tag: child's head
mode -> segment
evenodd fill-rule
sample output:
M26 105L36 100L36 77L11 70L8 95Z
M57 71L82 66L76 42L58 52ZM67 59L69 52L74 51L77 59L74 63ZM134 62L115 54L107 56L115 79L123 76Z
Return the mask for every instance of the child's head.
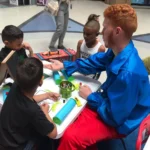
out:
M17 27L13 25L9 25L5 27L2 32L2 39L6 47L7 47L13 50L20 50L22 48L23 36L23 32Z
M99 19L100 15L92 14L88 17L87 23L88 22L94 19L97 21L99 21Z
M84 38L86 43L90 43L94 42L97 38L98 34L99 36L100 25L99 20L98 22L97 17L100 17L97 15L93 14L89 16L87 21L84 27L84 33L83 31Z
M22 90L25 92L30 92L28 93L35 92L35 90L36 90L38 86L42 85L43 81L42 83L43 73L43 65L41 61L36 58L30 57L31 58L26 58L25 60L20 62L17 66L16 73L16 82L21 89Z
M104 14L103 31L102 30L103 38L104 42L106 47L112 48L118 44L120 40L125 41L125 40L129 40L131 39L134 32L136 31L137 27L137 17L136 12L130 5L126 4L114 4L105 9Z

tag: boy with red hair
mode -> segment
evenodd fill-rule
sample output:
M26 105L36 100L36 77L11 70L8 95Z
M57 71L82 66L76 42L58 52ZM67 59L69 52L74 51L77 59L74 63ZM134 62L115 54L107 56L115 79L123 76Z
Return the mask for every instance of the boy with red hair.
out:
M149 114L150 110L150 104L149 100L150 96L150 87L149 83L148 74L144 65L138 54L137 50L134 45L131 39L132 35L137 29L137 17L134 9L130 5L124 4L117 4L108 7L104 12L104 20L103 25L104 27L102 32L105 46L109 48L106 53L98 53L89 57L85 60L79 59L73 62L65 61L62 63L56 60L53 60L53 64L49 65L49 69L56 70L65 69L67 74L70 75L77 71L84 74L89 74L103 71L107 71L107 78L101 87L102 91L100 92L92 92L91 88L87 85L80 86L79 95L85 99L86 99L89 107L86 107L76 121L68 127L61 140L58 150L83 150L89 148L92 150L97 149L90 146L95 144L98 141L117 138L127 135L137 128L145 117Z

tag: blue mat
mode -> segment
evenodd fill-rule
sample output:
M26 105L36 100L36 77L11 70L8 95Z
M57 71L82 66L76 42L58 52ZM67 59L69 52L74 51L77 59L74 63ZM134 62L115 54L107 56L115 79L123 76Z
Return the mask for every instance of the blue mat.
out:
M135 40L143 42L150 43L150 33L141 35L133 36L133 40Z
M50 13L43 11L39 13L25 22L18 27L24 32L52 32L56 30L56 26L54 17L50 15ZM83 31L83 25L71 19L69 19L68 27L67 32L73 32L82 33Z

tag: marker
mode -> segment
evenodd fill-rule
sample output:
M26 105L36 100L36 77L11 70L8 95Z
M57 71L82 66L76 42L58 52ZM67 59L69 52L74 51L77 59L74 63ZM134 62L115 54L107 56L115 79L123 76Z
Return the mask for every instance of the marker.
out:
M77 97L75 97L76 103L78 107L82 106L81 102L80 101Z
M49 55L55 55L59 54L59 51L53 51L55 52L49 51Z

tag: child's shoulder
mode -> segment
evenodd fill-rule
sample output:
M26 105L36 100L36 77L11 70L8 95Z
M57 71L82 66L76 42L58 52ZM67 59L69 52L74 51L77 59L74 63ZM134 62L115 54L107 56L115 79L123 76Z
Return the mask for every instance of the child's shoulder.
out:
M11 52L5 47L3 47L0 51L0 62L4 61L2 60L5 59L5 57Z
M4 47L2 47L0 51L0 52L4 52L8 51L8 48Z
M82 40L79 40L77 46L79 48L80 48L83 42L83 38Z
M78 45L81 45L83 43L83 39L82 39L78 41Z

